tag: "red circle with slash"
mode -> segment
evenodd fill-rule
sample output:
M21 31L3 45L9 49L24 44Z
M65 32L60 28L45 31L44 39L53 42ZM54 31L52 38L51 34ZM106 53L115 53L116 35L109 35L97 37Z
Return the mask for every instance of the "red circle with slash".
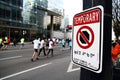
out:
M92 29L88 26L82 26L78 31L76 37L77 43L81 48L86 49L90 47L91 47L92 43L93 45L94 39L94 33ZM87 29L90 33L91 37L91 40L88 40L88 39L84 33L82 31L83 29ZM84 41L85 41L87 45L82 45L84 44L80 43L79 38L80 35Z

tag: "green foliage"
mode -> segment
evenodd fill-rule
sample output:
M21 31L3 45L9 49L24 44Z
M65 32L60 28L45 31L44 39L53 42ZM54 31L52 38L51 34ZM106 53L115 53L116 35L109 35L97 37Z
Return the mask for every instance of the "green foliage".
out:
M118 41L118 37L120 36L120 27L118 22L116 22L118 21L114 22L113 27L113 29L115 33L116 38Z
M120 35L120 17L119 13L120 15L120 10L119 1L117 0L112 0L112 17L113 25L113 29L115 33L115 34L117 41Z

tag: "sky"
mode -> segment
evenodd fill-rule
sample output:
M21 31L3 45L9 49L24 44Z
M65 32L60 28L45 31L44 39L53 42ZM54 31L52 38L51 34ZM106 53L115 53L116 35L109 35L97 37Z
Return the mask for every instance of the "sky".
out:
M74 15L83 11L82 6L83 8L82 0L64 0L64 3L65 15L69 16L69 24L72 25L73 23L73 17Z
M73 25L73 17L74 15L83 11L82 6L83 8L83 4L82 0L64 0L64 3L65 15L68 15L69 17L69 24L72 25ZM112 40L116 39L115 38L115 35L112 29Z

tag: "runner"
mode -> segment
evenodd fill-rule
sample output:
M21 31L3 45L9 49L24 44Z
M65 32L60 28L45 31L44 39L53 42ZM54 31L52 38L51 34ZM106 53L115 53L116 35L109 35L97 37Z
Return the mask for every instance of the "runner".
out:
M22 49L24 47L24 43L25 39L22 37L20 40L21 45L20 48Z
M38 55L39 56L40 56L42 49L45 57L46 55L45 48L46 44L45 46L45 40L43 38L40 43L40 49Z
M72 40L70 38L69 42L69 46L71 51L72 44Z
M53 43L52 39L50 39L49 44L49 50L47 54L47 58L50 52L51 52L51 56L53 56L53 47L54 43Z
M2 45L1 50L6 50L8 46L8 37L6 36L2 39L3 43L3 47Z
M41 42L37 39L36 39L32 42L34 45L34 52L31 59L32 63L35 59L39 60L38 54L38 50L40 43Z
M2 37L0 37L0 50L3 45Z

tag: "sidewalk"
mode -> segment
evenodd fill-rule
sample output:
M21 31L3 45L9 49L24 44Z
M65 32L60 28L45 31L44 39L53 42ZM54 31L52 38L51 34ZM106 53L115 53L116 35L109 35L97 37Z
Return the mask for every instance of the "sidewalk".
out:
M20 46L21 46L20 42L15 46L14 47L13 43L10 43L7 48L7 50L2 50L4 51L13 50L17 50L21 49ZM23 49L26 49L32 47L32 42L25 42ZM2 51L1 49L0 51Z
M32 44L32 42L25 42L24 44L26 45L27 44ZM11 41L10 45L12 46L13 44ZM19 45L20 45L20 42L16 43Z

